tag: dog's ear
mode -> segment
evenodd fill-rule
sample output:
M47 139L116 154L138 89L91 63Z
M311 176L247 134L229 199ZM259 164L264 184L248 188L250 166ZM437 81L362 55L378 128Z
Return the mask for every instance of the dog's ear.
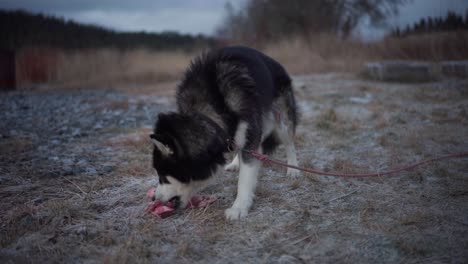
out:
M151 141L152 141L155 146L160 152L162 155L167 157L171 156L174 152L171 148L163 143L159 140L157 135L153 134L150 134Z

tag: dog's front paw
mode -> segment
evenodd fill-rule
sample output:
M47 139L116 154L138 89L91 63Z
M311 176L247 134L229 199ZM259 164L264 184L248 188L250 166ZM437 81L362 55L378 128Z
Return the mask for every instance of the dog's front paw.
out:
M248 208L232 207L230 208L225 210L225 215L227 220L238 220L243 218L247 216L248 212Z
M295 169L288 168L287 171L287 177L290 177L295 178L299 176L300 176L300 171Z
M237 171L239 170L239 164L237 162L233 162L229 164L224 167L225 170L228 171L232 171L230 172Z

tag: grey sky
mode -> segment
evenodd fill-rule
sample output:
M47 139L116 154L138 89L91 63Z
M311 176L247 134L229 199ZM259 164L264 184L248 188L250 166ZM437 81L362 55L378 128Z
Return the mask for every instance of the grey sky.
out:
M99 25L119 30L130 31L155 31L174 30L186 33L198 33L211 34L222 20L224 13L224 5L228 0L113 0L0 0L0 9L23 9L35 12L40 12L75 20L81 22ZM418 21L421 17L432 16L444 16L449 9L463 14L468 7L468 0L415 0L401 9L399 16L391 18L389 22L391 26L397 25L401 26ZM384 30L370 28L365 21L360 28L361 34L367 38L373 38L381 36ZM246 0L230 0L235 7L241 6Z
M92 24L96 24L110 28L126 31L152 31L156 32L168 30L173 30L180 31L184 33L196 33L212 34L215 28L222 20L224 13L224 7L226 0L135 0L16 0L0 0L0 8L5 9L24 9L29 11L55 15L80 22ZM243 3L245 0L240 0L237 4Z

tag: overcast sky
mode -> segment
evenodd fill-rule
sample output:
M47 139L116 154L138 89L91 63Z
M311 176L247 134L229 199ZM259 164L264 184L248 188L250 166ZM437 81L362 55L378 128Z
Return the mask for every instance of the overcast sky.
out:
M194 34L212 34L223 18L225 3L229 0L92 0L0 0L0 9L23 9L34 12L39 12L90 24L96 24L121 31L145 31L156 32L171 30ZM408 23L412 23L425 16L444 16L449 9L464 14L468 6L468 0L413 0L413 2L402 8L399 16L390 19L389 24L394 25L404 26ZM381 35L383 31L370 29L367 24L363 23L361 33L366 36L375 37ZM237 9L247 0L232 0L230 1Z
M144 31L157 32L171 30L195 34L201 33L208 34L213 33L214 29L222 20L224 13L224 7L227 0L0 0L0 8L5 9L24 9L29 11L55 15L80 22L99 25L123 31ZM238 4L245 1L232 1Z

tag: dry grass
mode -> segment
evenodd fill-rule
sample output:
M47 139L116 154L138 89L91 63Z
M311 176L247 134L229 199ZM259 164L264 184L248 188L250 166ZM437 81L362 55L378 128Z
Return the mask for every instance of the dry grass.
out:
M181 52L153 52L145 50L119 51L115 50L92 50L87 51L63 53L58 62L59 66L56 74L51 82L61 86L81 86L104 87L112 87L119 84L138 83L146 83L170 81L178 78L187 66L191 56Z
M417 35L404 38L387 38L381 41L373 43L364 43L356 40L348 39L342 39L336 36L327 34L313 35L309 38L299 37L291 37L278 42L267 45L262 50L283 64L290 73L295 74L301 74L335 72L349 72L356 73L360 71L365 63L370 61L402 59L407 60L439 61L444 60L464 60L468 59L468 34L465 30L460 32L440 33L436 33L424 35Z
M132 133L128 133L123 135L108 139L105 144L112 147L120 147L132 152L141 153L145 155L150 154L150 150L152 150L152 144L149 137L150 129L140 129L137 131Z
M19 87L27 88L44 82L48 87L71 88L111 88L122 87L132 90L141 87L155 89L155 83L170 83L171 87L165 87L169 90L173 89L173 81L178 80L190 61L199 52L189 53L174 51L159 52L142 49L124 51L113 49L105 49L70 51L37 48L24 50L19 53L17 62L18 82ZM358 73L366 62L388 59L404 59L434 61L468 59L468 32L451 32L412 36L404 38L389 38L373 43L365 43L351 39L342 39L334 35L326 34L312 35L308 38L297 36L266 45L260 49L283 64L290 74L302 74L336 72Z
M380 42L375 43L370 46L370 57L378 59L393 59L414 60L431 61L454 60L464 60L468 59L468 31L460 31L458 32L446 32L427 34L420 34L411 36L404 38L387 38Z
M353 163L351 160L346 160L338 158L335 158L332 162L331 167L332 165L333 171L333 172L351 174L353 174L362 172L362 169L360 172L358 169L358 165Z
M331 129L336 125L338 120L337 115L334 109L333 108L329 108L329 109L322 111L320 115L317 117L316 124L317 128L327 130Z
M16 156L21 154L29 150L33 147L31 140L27 138L17 137L14 137L10 138L4 139L0 141L0 157Z
M288 71L293 74L300 74L334 72L356 72L360 70L362 66L369 58L362 43L339 39L338 37L326 34L313 36L308 40L301 37L295 37L286 39L266 46L263 51L283 64Z
M117 167L116 171L119 175L138 176L147 176L152 175L154 171L150 164L151 164L151 153L153 146L149 138L150 130L148 129L139 129L138 131L115 137L110 139L105 142L106 145L122 153L128 153L125 155L131 156L132 158L121 163Z
M95 50L65 51L54 50L53 55L54 59L51 66L47 69L45 80L48 86L64 88L87 88L85 87L113 88L117 86L131 86L137 84L146 84L172 81L178 79L189 63L193 55L181 51L163 52L158 52L144 49L123 51L115 49L97 49ZM29 73L25 72L31 67L22 64L31 63L26 59L19 59L19 87L28 87L32 83L26 80ZM40 48L31 54L41 53Z

